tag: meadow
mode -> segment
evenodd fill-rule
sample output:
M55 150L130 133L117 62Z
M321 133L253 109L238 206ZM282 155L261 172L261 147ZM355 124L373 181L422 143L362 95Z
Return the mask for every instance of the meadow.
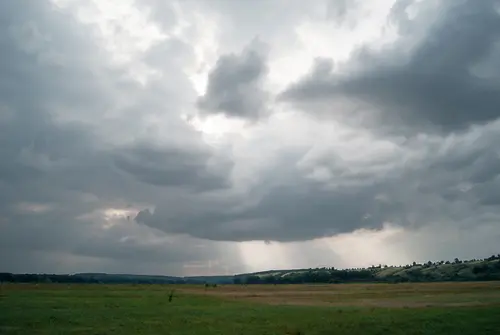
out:
M2 284L0 294L0 334L232 334L379 334L500 334L500 282L470 282L463 283L286 285L226 285L214 287L179 285L21 284ZM173 290L173 300L168 301Z

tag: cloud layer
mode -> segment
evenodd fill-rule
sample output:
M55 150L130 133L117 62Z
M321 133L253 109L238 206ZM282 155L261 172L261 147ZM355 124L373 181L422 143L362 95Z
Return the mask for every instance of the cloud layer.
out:
M0 3L0 238L0 271L41 272L97 271L182 274L230 273L268 268L327 265L342 266L441 258L465 251L459 257L477 257L495 251L499 235L500 143L500 18L498 1L396 1L354 2L325 0L306 5L302 1L206 2L123 1L33 0L28 5L9 0ZM365 243L373 249L357 252L351 247ZM271 262L266 255L271 251L277 256ZM281 14L279 25L271 14Z

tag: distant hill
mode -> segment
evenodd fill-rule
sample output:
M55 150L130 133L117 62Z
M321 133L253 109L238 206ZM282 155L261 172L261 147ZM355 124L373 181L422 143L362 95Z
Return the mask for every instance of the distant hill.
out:
M380 265L367 268L345 269L326 268L283 270L273 270L229 276L198 276L184 277L149 275L116 274L96 273L80 273L69 275L41 274L22 274L0 273L0 282L27 282L82 283L90 283L123 284L127 283L144 284L287 284L314 283L349 283L372 282L386 282L390 283L409 282L465 281L500 280L500 254L479 260L475 259L464 261L457 259L453 261L428 262L423 264L415 263L403 266L394 266Z
M96 283L111 284L206 284L232 284L234 281L234 276L204 276L182 277L154 275L113 274L99 273L83 273L59 275L60 274L22 274L0 273L0 282L17 282L28 283L32 282L43 283Z
M310 269L286 270L269 271L245 274L235 276L235 283L250 284L265 283L269 284L326 283L374 282L388 282L392 283L405 282L426 282L449 281L471 281L500 280L500 255L495 255L485 259L462 261L458 259L451 261L429 262L421 264L415 263L403 266L394 266L380 265L367 268L349 269L322 268Z

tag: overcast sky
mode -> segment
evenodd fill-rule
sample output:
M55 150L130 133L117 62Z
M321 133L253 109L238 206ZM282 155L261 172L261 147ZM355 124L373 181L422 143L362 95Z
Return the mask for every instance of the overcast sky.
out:
M500 0L209 0L1 0L0 13L0 272L100 272L187 275L225 274L270 269L325 266L348 267L444 259L486 257L500 250Z

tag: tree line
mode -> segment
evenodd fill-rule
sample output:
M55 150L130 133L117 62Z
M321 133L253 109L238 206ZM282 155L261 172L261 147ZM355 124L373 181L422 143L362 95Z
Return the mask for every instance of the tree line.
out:
M420 263L415 262L401 266L378 265L365 268L344 269L328 268L324 267L312 269L269 271L261 273L244 274L233 276L192 277L182 277L130 275L96 274L28 274L0 273L0 282L25 283L47 283L116 284L228 284L273 284L340 283L385 282L391 283L410 282L465 281L500 280L500 254L483 259L461 260L456 258L452 261L444 261Z
M175 279L169 277L153 276L155 277L143 276L109 275L95 275L97 276L78 274L71 275L65 274L24 274L0 273L0 282L23 283L69 283L92 284L182 284L187 282L181 278Z
M321 268L302 270L279 271L261 274L254 274L235 276L234 284L269 284L338 283L388 282L386 283L421 282L458 281L471 281L500 280L500 255L494 255L482 260L471 260L463 261L457 258L453 261L446 261L419 263L415 262L402 266L392 266L384 265L372 266L368 268L348 269Z

